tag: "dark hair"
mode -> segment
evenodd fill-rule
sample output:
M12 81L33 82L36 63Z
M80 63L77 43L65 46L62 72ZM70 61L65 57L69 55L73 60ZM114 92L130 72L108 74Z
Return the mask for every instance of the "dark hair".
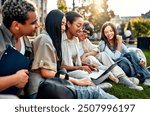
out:
M49 12L46 18L45 23L45 28L47 32L51 38L54 46L56 50L59 61L58 64L59 66L57 67L58 69L61 64L62 60L61 42L61 34L62 34L61 30L61 26L62 20L64 16L64 13L61 11L57 9L55 10L53 10Z
M83 29L89 31L89 33L90 31L89 36L91 36L93 35L94 27L94 26L87 21L85 21L83 25Z
M77 18L83 18L80 14L74 11L70 11L65 14L66 18L66 20L70 22L71 24L75 21L76 21ZM66 24L66 26L66 31L68 28Z
M25 22L28 18L28 12L33 11L34 13L35 9L34 6L30 3L24 0L8 0L6 1L5 1L3 6L2 9L2 13L3 21L4 25L8 28L10 28L11 25L13 21L17 21L23 24L25 24Z
M107 38L104 33L105 28L108 26L110 26L114 32L114 38L113 36L114 43L114 47L116 50L117 44L117 38L116 40L117 36L117 31L116 27L113 23L109 22L105 22L102 26L101 31L101 40L103 40L108 46L109 48L110 46L110 45Z

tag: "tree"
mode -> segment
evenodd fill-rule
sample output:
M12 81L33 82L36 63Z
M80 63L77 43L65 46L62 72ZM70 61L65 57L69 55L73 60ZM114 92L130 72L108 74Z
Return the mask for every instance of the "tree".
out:
M98 15L95 17L97 17L95 21L95 26L94 24L96 31L100 31L101 26L107 21L111 21L109 20L115 16L115 15L113 11L112 10L108 11L108 7L109 7L107 3L109 1L107 0L102 0L102 4L99 5L102 11L100 11Z
M67 12L67 8L66 1L64 0L57 0L57 8L59 9L65 13Z
M112 10L108 11L108 7L109 7L107 3L109 1L107 0L101 0L102 4L97 4L97 1L99 0L93 0L93 3L90 4L86 6L81 5L83 6L76 8L76 9L79 13L83 15L85 20L89 20L94 26L95 30L94 28L95 31L99 31L101 27L104 22L108 21L115 16L114 12Z

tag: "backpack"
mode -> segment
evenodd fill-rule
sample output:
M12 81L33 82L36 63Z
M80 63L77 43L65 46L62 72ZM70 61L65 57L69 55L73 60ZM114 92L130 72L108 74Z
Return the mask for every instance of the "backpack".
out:
M68 74L65 75L65 79L60 78L60 74L62 74L62 71L61 70L57 72L55 76L55 77L47 79L43 82L40 84L37 95L37 99L76 99L77 97L77 95L76 91L77 92L73 84L69 81L68 80L69 78Z

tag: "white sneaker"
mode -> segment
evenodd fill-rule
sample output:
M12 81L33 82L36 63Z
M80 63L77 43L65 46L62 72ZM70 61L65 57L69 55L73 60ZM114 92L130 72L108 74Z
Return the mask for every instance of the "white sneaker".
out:
M146 79L143 84L147 86L150 86L150 78L148 79Z
M98 85L98 86L103 89L111 88L112 86L113 85L107 82L105 82Z
M141 91L144 89L142 88L144 87L140 86L134 85L136 86L129 87L129 88Z
M139 83L139 79L138 79L135 77L129 77L129 78L134 84L138 85Z

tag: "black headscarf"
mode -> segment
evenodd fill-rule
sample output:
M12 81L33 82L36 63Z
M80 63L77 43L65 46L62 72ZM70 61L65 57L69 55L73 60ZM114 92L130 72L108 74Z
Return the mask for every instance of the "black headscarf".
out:
M62 60L62 56L61 45L61 33L62 35L61 30L61 26L62 20L64 16L64 13L57 9L55 10L53 10L49 12L46 18L45 23L45 28L47 32L52 40L54 46L56 50L58 59L59 59L57 65L57 69L59 70Z

